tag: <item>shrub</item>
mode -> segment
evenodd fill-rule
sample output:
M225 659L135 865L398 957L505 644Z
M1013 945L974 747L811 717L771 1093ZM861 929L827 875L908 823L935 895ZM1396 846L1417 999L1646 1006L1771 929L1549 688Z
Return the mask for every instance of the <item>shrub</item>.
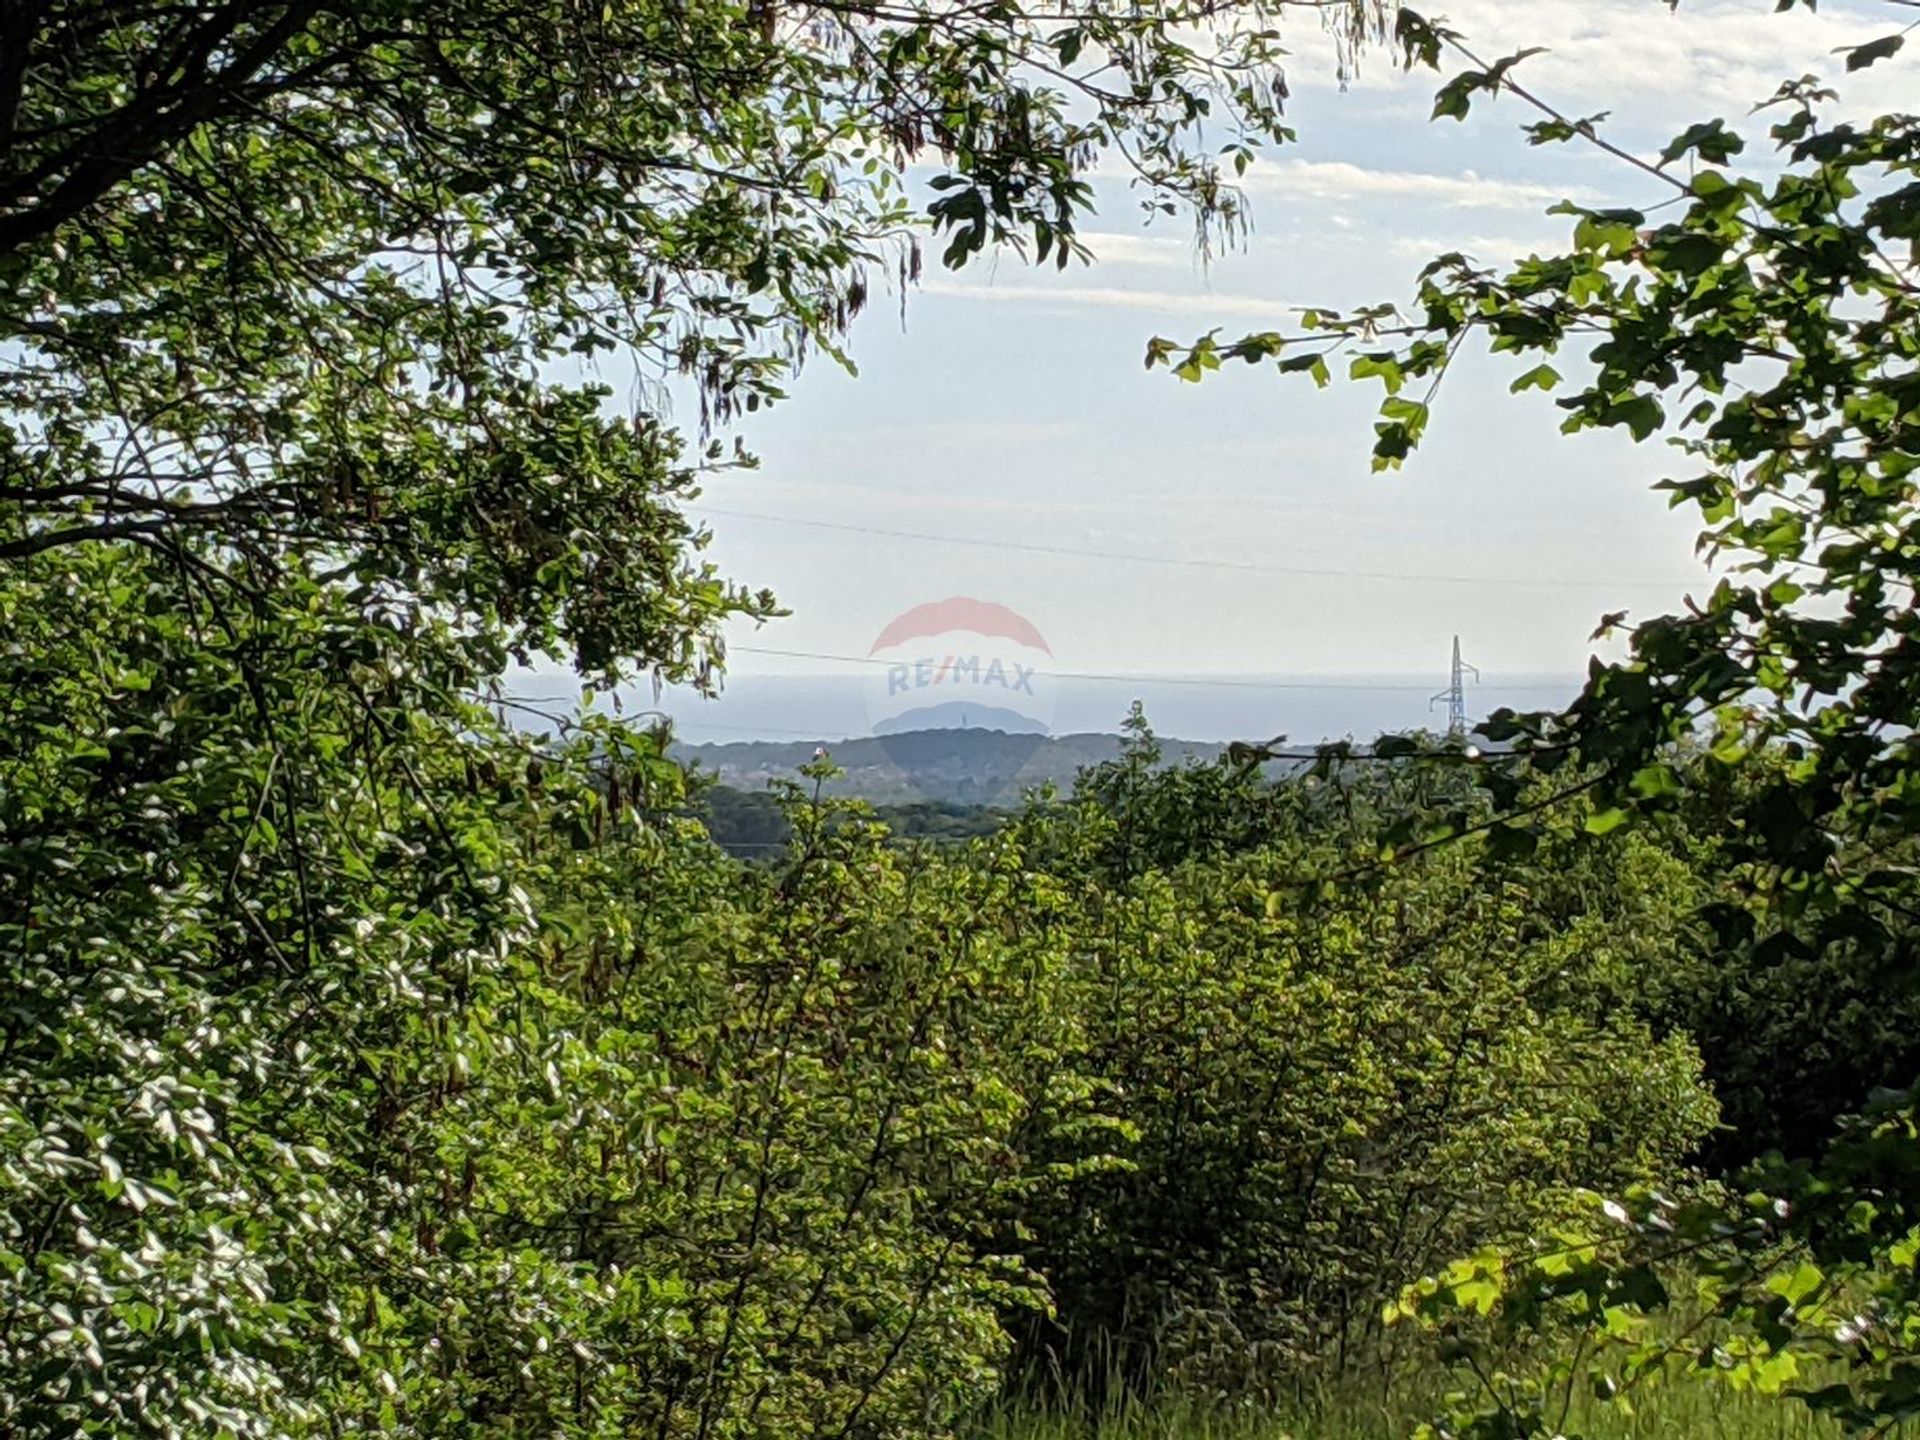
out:
M774 873L745 874L684 819L681 778L652 737L596 722L565 746L533 744L445 694L466 680L416 615L410 666L385 664L397 631L315 591L264 631L227 601L184 606L141 554L97 549L46 562L0 591L0 855L0 1317L0 1428L12 1433L467 1434L927 1434L992 1391L1006 1341L998 1318L1041 1292L988 1228L1039 1180L1011 1141L1020 1132L1099 1154L1099 1123L1070 1067L1055 983L1068 955L1053 885L1016 864L936 865L886 848L874 826L808 811L796 856Z
M1440 1258L1493 1237L1522 1234L1555 1209L1570 1188L1670 1176L1715 1120L1692 1046L1678 1033L1657 1040L1619 997L1679 943L1669 917L1692 883L1684 867L1646 846L1604 875L1553 852L1489 879L1466 847L1452 847L1305 902L1288 882L1305 866L1326 874L1344 853L1344 805L1330 808L1297 778L1291 797L1227 765L1152 776L1135 752L1087 787L1100 800L1029 820L1078 883L1088 921L1075 1004L1087 1028L1086 1069L1112 1088L1139 1138L1129 1170L1092 1173L1035 1212L1035 1259L1053 1286L1059 1315L1022 1331L1027 1362L1093 1383L1171 1381L1212 1389L1268 1385L1370 1339L1381 1302ZM1196 833L1197 858L1179 858L1182 806L1154 803L1160 791L1214 796L1212 810L1281 817L1265 837L1220 860L1216 834ZM1114 879L1115 853L1151 854L1160 865ZM1391 781L1359 781L1369 814L1393 800ZM1111 803L1117 784L1133 787L1129 806Z

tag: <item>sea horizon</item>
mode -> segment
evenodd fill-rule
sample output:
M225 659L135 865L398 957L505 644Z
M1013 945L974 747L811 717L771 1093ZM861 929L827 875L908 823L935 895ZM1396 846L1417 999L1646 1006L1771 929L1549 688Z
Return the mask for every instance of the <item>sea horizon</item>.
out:
M1214 742L1284 737L1297 744L1446 727L1446 676L1431 673L1367 672L1308 674L1280 672L1189 673L1160 676L1056 676L1045 712L1032 727L1051 735L1117 733L1136 701L1156 733L1169 738ZM851 671L727 676L719 693L709 699L686 687L664 687L659 695L632 686L619 697L620 711L630 717L652 713L671 718L677 739L695 745L757 740L830 742L873 735L898 726L874 714L872 675ZM1525 711L1562 707L1578 693L1583 679L1574 673L1490 673L1463 686L1464 710L1470 725L1503 708ZM573 707L579 690L570 676L523 676L514 691L554 715ZM968 720L956 709L930 728L1009 729L989 712Z

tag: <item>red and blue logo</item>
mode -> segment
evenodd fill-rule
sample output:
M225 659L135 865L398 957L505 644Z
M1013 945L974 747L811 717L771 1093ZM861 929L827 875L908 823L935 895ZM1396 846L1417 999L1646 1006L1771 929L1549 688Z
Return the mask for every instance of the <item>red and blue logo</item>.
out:
M1005 605L963 596L913 606L886 623L870 648L869 713L876 735L933 729L978 729L1039 736L1049 734L1054 700L1048 674L1054 652L1032 621Z

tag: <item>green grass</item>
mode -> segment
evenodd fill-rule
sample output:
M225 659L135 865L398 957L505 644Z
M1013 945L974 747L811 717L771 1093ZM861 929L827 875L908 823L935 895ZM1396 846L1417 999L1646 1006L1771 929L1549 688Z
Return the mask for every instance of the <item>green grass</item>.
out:
M984 1419L968 1440L1405 1440L1425 1415L1413 1406L1338 1394L1326 1402L1288 1412L1246 1411L1183 1401L1128 1405L1097 1413L1074 1407L1004 1411ZM1678 1382L1639 1398L1631 1413L1617 1405L1575 1401L1565 1425L1568 1434L1594 1440L1838 1440L1841 1428L1815 1417L1793 1400L1737 1392L1698 1382Z

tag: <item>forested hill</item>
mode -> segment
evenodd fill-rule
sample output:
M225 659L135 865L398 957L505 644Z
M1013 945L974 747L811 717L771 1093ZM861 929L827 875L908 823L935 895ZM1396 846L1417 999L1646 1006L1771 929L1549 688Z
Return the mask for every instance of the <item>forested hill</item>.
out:
M724 785L751 793L778 779L792 779L823 742L834 763L847 773L833 784L836 792L881 803L942 802L971 805L1017 801L1022 791L1049 781L1066 790L1082 768L1117 758L1123 737L1105 733L1082 733L1048 737L974 728L945 728L835 741L748 741L707 744L674 743L675 756L712 774ZM1216 759L1226 747L1218 742L1162 740L1164 763Z

